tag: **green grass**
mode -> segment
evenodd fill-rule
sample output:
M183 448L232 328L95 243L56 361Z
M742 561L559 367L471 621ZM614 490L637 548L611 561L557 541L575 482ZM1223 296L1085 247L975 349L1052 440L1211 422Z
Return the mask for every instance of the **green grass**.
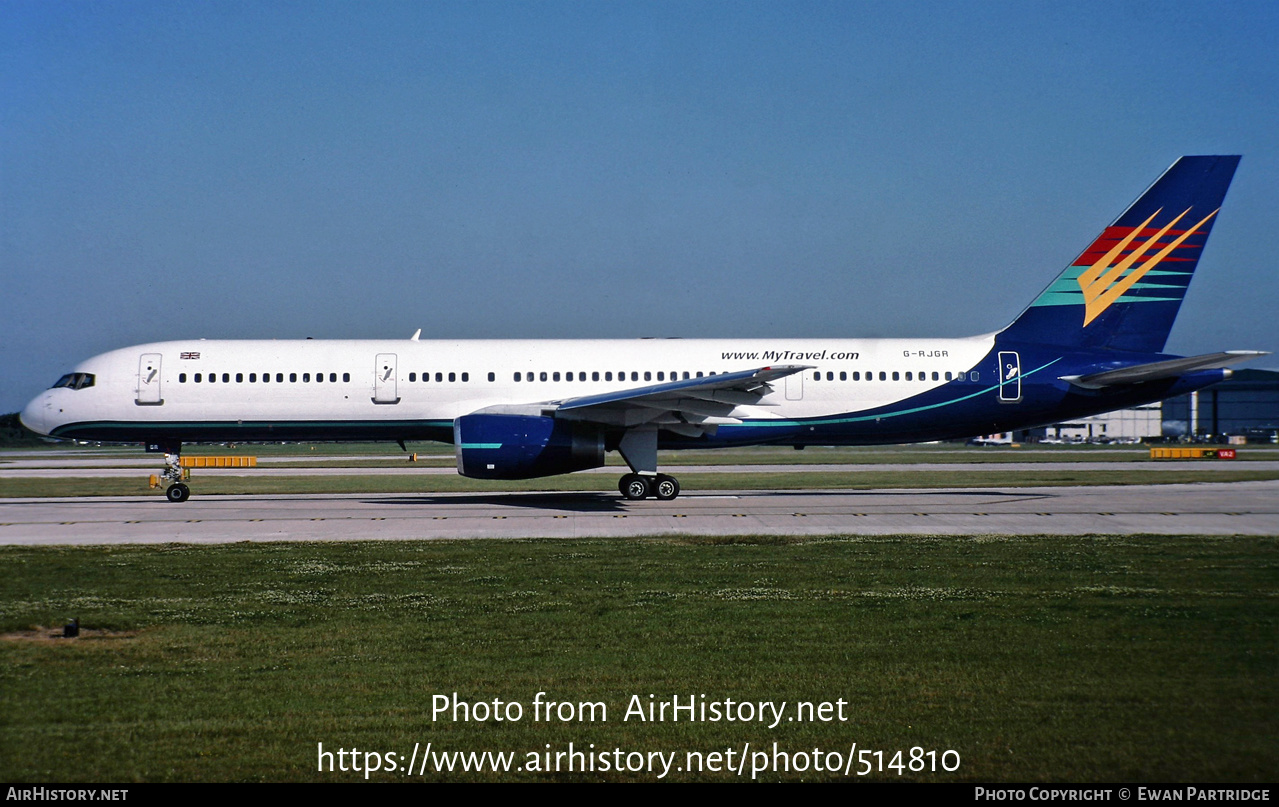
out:
M316 745L410 753L415 742L456 750L545 751L545 744L686 752L778 744L785 749L955 749L963 759L958 773L917 777L941 781L1275 781L1279 770L1279 538L1136 537L712 539L470 541L0 549L0 631L11 632L80 617L82 627L116 632L69 641L0 640L0 778L7 781L134 780L349 780L359 774L316 773ZM630 694L789 701L848 701L848 722L755 724L621 721ZM456 693L467 700L531 700L541 690L557 700L605 701L610 721L593 724L431 721L432 695ZM499 778L646 779L647 775L524 774ZM496 778L458 773L427 778ZM780 778L824 779L811 771ZM706 772L694 779L734 779Z
M1278 480L1279 471L1217 470L1094 470L1025 471L829 471L761 473L678 473L684 492L715 490L752 490L1025 487L1080 485L1129 485ZM452 474L353 476L273 476L243 477L204 475L196 468L190 482L194 495L258 494L552 491L616 491L617 477L604 474L575 474L531 480L505 481L474 480ZM0 478L0 498L24 497L163 495L163 489L149 489L144 468L136 478Z

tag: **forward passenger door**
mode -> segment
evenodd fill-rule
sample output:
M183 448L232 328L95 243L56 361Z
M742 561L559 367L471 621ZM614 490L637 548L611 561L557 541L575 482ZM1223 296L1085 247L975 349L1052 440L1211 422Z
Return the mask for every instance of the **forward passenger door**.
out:
M397 393L397 354L377 354L375 365L375 382L373 402L377 404L397 404L400 399Z
M139 361L135 404L142 405L163 405L161 382L161 366L162 354L142 354Z

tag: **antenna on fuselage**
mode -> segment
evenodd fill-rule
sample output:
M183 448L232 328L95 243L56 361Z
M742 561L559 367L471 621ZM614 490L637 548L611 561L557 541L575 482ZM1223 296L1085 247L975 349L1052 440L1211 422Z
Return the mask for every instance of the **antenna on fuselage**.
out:
M410 338L410 341L419 341L419 339L422 329L418 328Z

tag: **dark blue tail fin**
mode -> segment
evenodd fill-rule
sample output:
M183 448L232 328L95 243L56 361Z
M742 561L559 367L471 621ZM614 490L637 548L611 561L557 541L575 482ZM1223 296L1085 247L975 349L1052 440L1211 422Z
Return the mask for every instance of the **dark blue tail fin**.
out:
M1008 340L1086 348L1103 348L1150 353L1161 353L1239 160L1240 156L1186 156L1179 159L1042 292L1000 336Z

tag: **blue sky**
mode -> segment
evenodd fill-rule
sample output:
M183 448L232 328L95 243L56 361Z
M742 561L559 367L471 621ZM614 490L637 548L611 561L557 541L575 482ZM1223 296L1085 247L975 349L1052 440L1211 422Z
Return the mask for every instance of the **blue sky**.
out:
M1181 154L1243 153L1243 161L1168 346L1182 354L1239 348L1279 350L1279 225L1279 3L956 3L18 2L6 0L0 13L0 411L15 411L75 363L107 349L174 338L405 338L420 327L424 338L708 336L962 336L1001 328L1173 160Z

